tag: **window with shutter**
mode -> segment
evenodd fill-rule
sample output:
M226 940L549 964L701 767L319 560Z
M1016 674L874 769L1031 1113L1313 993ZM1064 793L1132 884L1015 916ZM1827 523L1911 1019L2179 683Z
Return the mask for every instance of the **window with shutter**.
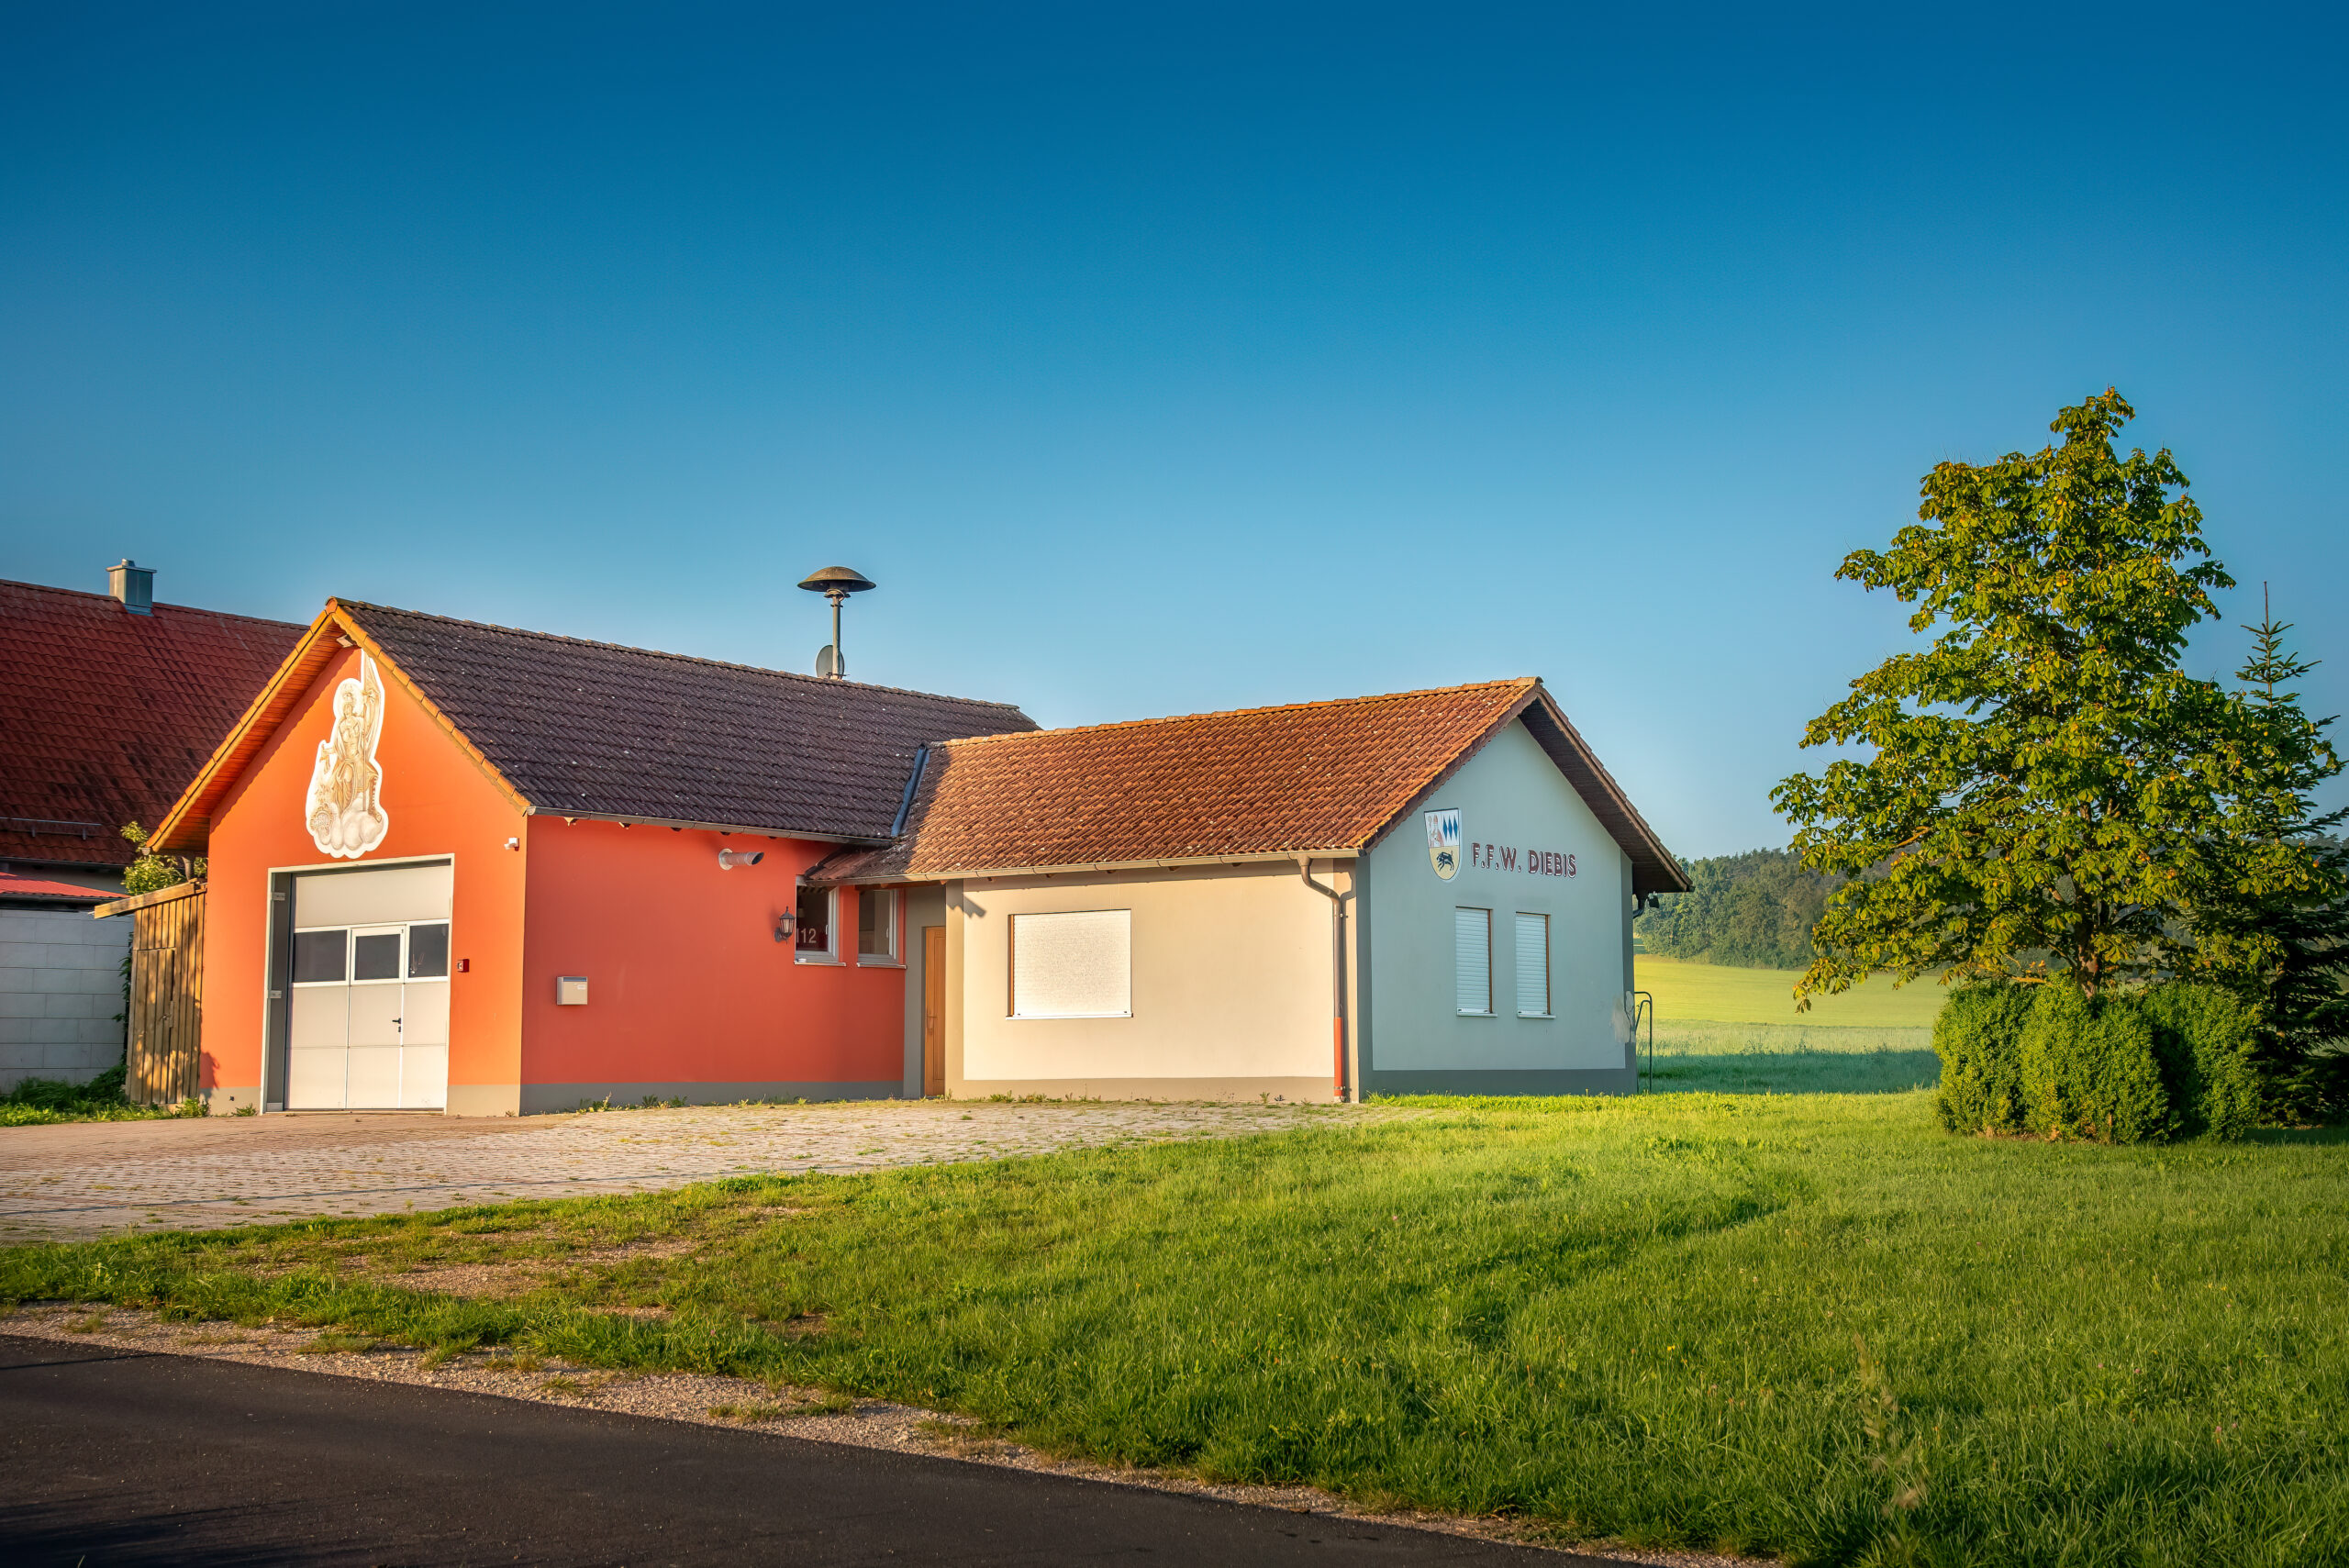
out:
M1520 1018L1548 1018L1551 1014L1549 949L1549 918L1547 915L1520 913L1515 916L1515 940L1517 1009Z
M1010 1016L1022 1018L1116 1018L1131 1016L1130 975L1131 972L1130 910L1118 909L1013 916L1010 924Z
M1455 910L1455 965L1456 1011L1462 1015L1490 1016L1492 1012L1491 974L1491 911L1463 907Z

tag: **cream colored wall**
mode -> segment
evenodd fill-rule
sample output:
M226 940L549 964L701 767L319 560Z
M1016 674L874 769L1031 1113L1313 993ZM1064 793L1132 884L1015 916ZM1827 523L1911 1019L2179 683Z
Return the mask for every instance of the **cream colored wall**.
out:
M1018 1091L1170 1097L1330 1096L1332 1078L1331 901L1304 885L1292 862L1237 867L967 882L949 893L950 984L959 1000L948 1046L949 1093L960 1095ZM1132 1014L1120 1018L1016 1019L1008 1017L1008 929L1013 915L1118 908L1131 912ZM1332 870L1327 862L1315 863L1316 879L1329 885Z
M1514 723L1492 740L1424 804L1424 808L1462 810L1461 867L1450 882L1437 876L1429 859L1421 810L1414 810L1371 851L1367 885L1371 986L1365 1086L1371 1091L1431 1088L1432 1081L1380 1081L1384 1073L1461 1073L1456 1088L1473 1093L1475 1074L1625 1073L1631 1057L1615 1032L1615 1009L1627 985L1623 956L1630 917L1630 868L1622 851L1521 723ZM1492 1017L1464 1017L1455 1012L1453 918L1462 906L1492 910ZM1553 1018L1516 1017L1512 914L1543 913L1551 917ZM1529 847L1572 853L1577 864L1573 877L1535 876L1523 869ZM1578 1086L1611 1089L1613 1080L1525 1080L1508 1092L1571 1092ZM1518 850L1518 869L1483 864L1469 845L1488 843Z

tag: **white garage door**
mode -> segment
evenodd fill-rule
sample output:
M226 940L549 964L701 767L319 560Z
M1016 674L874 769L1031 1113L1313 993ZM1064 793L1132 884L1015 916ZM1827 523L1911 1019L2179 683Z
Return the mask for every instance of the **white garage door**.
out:
M287 1106L289 1109L443 1108L446 1103L449 1038L449 945L452 867L443 864L296 875L295 881Z

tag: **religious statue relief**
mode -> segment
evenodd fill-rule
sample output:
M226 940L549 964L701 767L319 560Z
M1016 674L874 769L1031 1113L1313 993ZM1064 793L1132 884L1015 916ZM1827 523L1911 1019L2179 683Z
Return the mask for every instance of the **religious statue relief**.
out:
M362 651L359 676L340 682L333 698L334 723L329 739L319 743L305 806L307 827L319 850L331 857L356 859L378 846L388 832L389 819L380 799L383 774L375 755L383 723L384 695L379 673L371 657Z

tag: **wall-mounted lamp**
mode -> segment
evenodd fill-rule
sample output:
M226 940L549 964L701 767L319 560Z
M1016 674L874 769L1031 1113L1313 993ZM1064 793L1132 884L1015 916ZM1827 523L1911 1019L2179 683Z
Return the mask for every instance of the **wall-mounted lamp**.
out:
M785 912L774 917L774 940L778 944L790 942L793 939L795 928L795 915L791 912Z
M747 851L721 850L718 857L720 869L729 870L738 866L749 867L758 865L763 858L763 851Z
M519 837L509 837L505 842L505 848L510 851L518 851L521 848Z

